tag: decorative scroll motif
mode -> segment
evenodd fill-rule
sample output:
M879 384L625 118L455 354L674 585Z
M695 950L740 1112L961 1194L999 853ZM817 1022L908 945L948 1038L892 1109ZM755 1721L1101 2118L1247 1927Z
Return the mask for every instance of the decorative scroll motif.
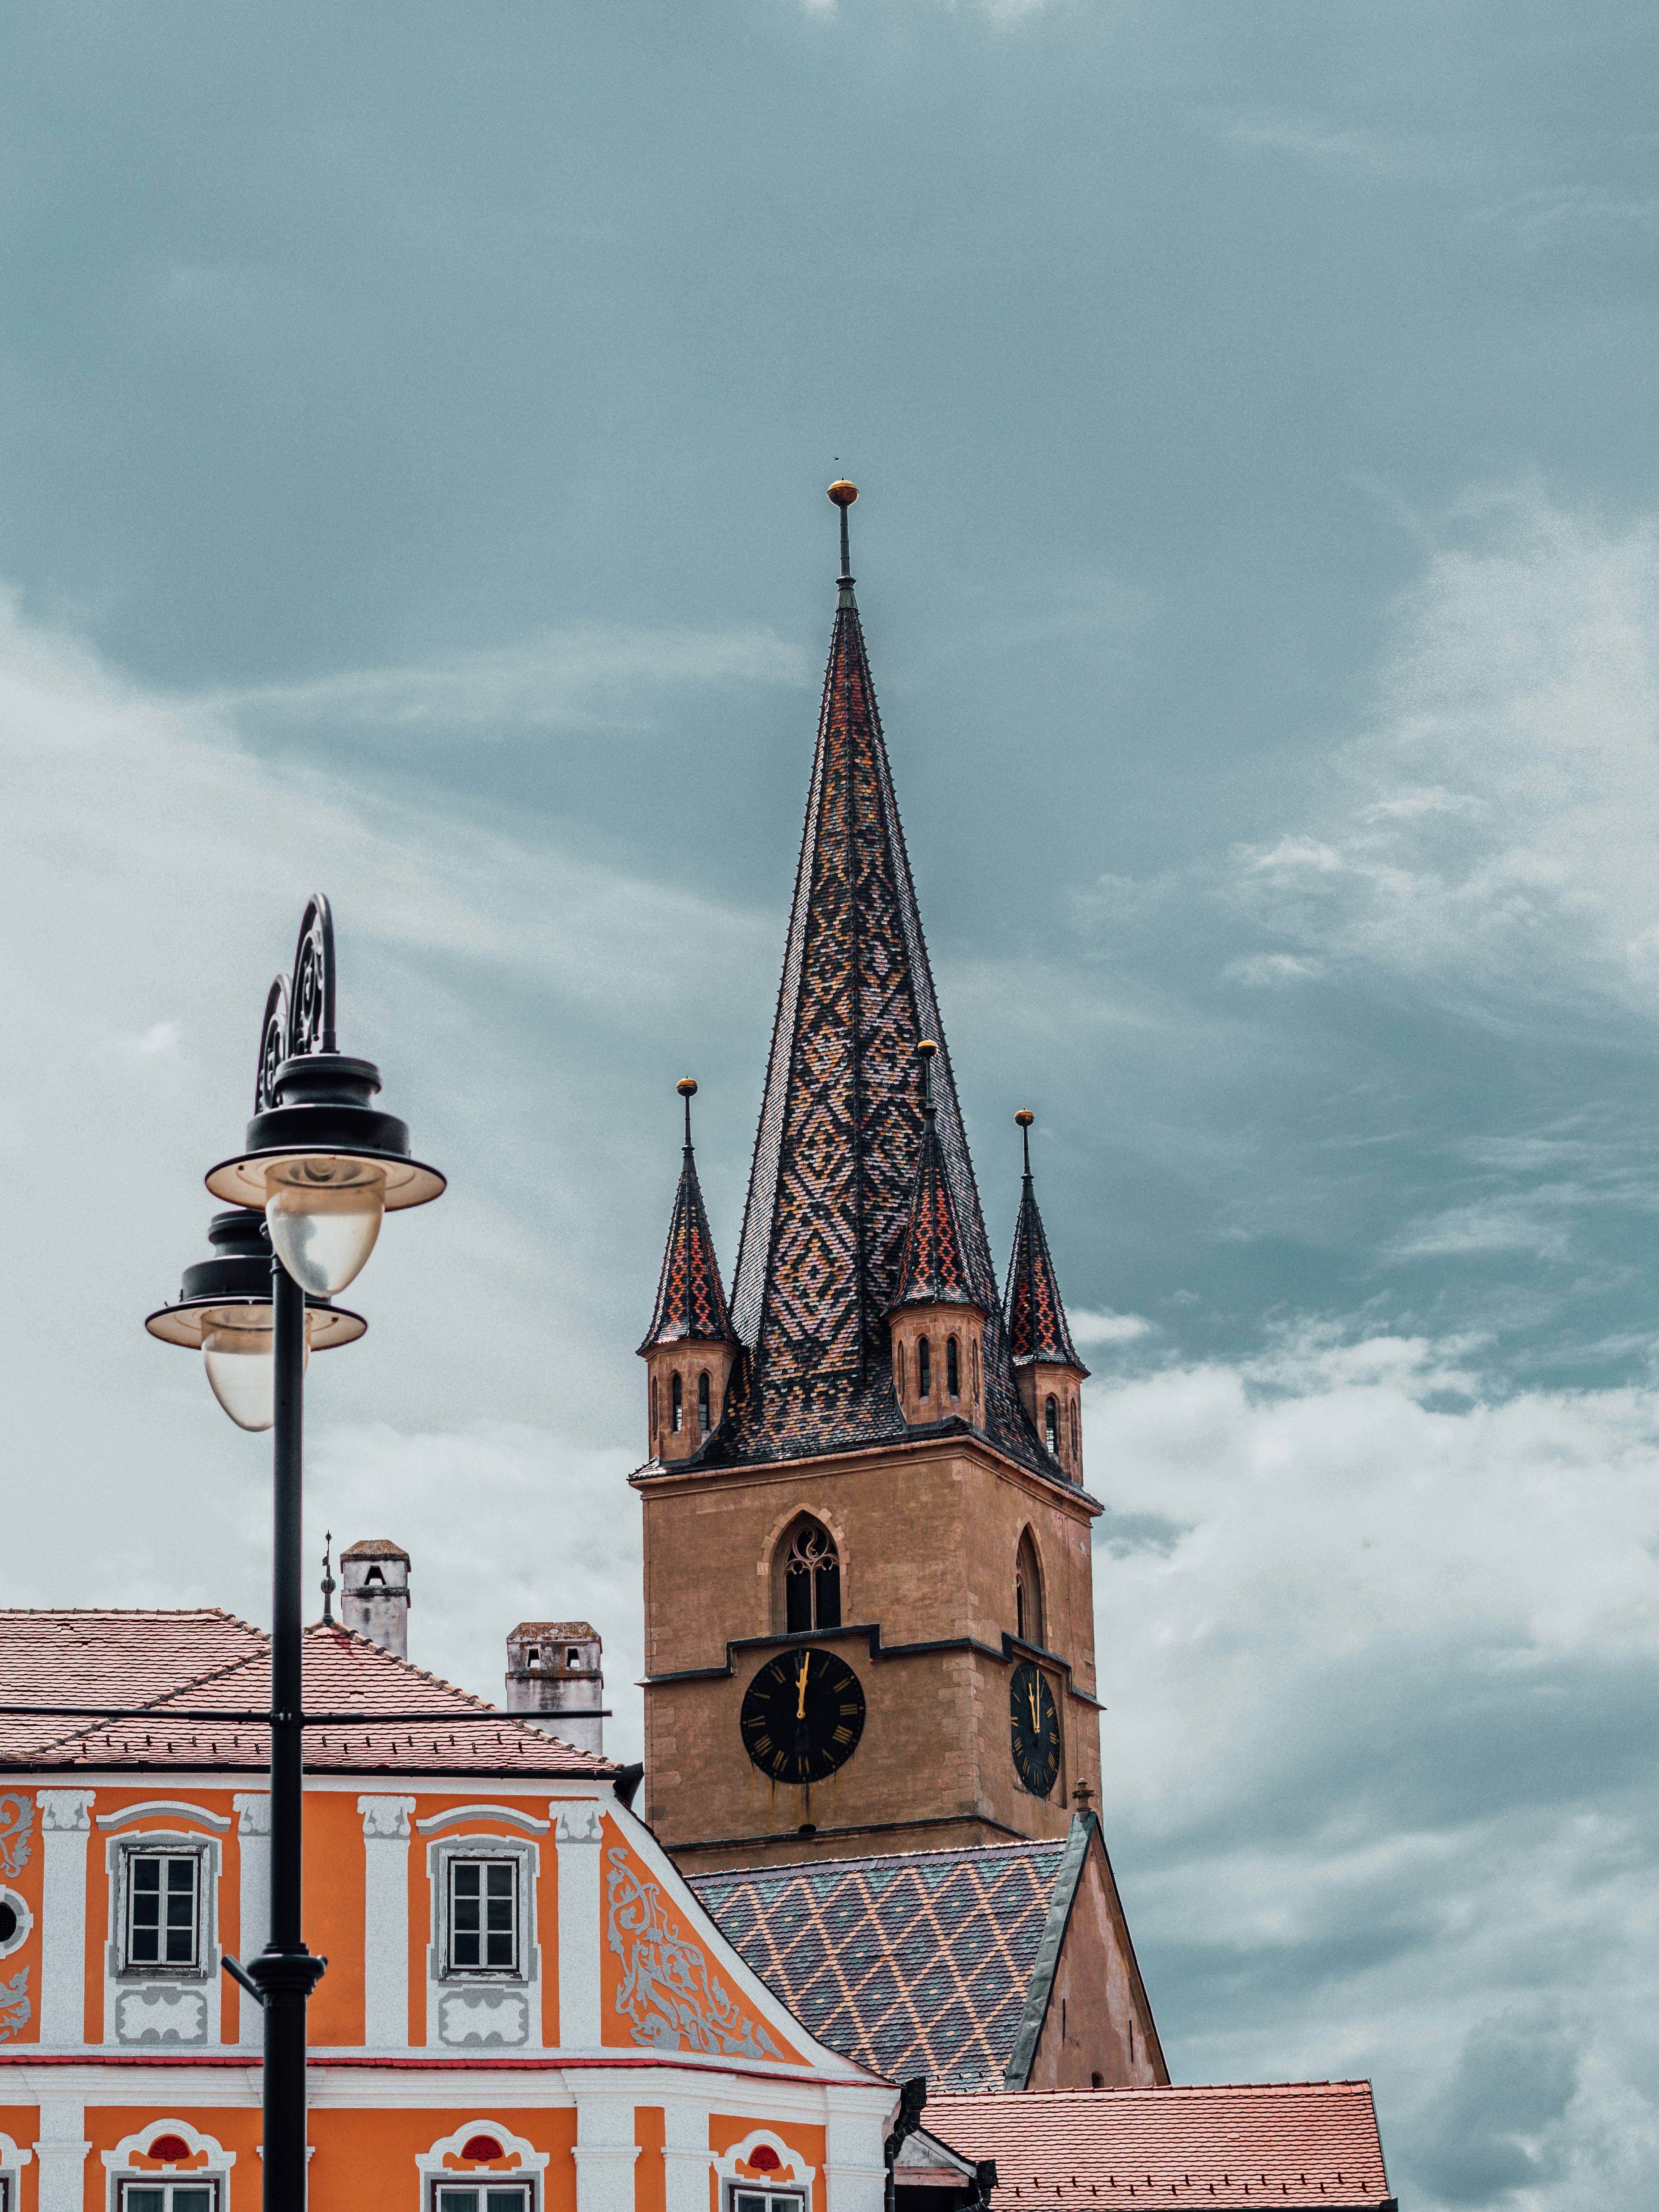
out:
M307 904L296 950L290 997L289 1038L290 1055L308 1054L335 1050L335 958L331 916L326 897L316 893Z
M207 2040L209 2017L207 2000L200 1991L153 1985L143 1989L123 1990L116 2002L116 2034L120 2045L198 2044Z
M64 1789L42 1790L38 1795L43 1832L89 1833L90 1823L88 1808L94 1801L94 1792Z
M447 2047L501 2047L526 2045L529 2040L529 2005L523 1993L507 1991L471 1991L462 1995L446 1995L439 2003L441 2041Z
M289 994L287 979L279 975L272 981L263 1018L256 1081L255 1113L263 1113L276 1103L275 1075L276 1068L288 1055L289 1025Z
M0 1876L16 1876L30 1861L30 1838L33 1826L34 1806L27 1796L10 1791L0 1796Z
M271 984L263 1019L256 1081L255 1113L262 1113L277 1103L273 1083L276 1068L288 1058L336 1050L336 967L331 914L325 896L315 893L304 911L291 981L279 975Z
M358 1809L362 1817L364 1838L409 1841L411 1833L410 1815L413 1813L416 1801L413 1796L366 1795L357 1800Z
M0 1981L0 2041L15 2036L32 2017L32 2008L27 1993L27 1969L23 1969L9 1981Z
M689 2050L715 2056L781 2058L782 2054L761 2025L750 2021L720 1982L712 1976L702 1949L676 1936L668 1924L657 1884L639 1879L625 1850L615 1846L608 1852L609 1946L624 1962L624 1977L616 2008L630 2020L635 2044L666 2050Z

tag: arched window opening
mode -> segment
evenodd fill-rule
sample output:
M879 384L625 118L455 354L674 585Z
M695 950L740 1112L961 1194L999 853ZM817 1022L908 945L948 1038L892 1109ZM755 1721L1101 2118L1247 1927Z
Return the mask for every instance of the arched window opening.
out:
M568 1647L566 1654L566 1665L568 1669L580 1671L580 1654L578 1647Z
M830 1533L814 1519L805 1518L797 1524L787 1546L784 1567L785 1632L793 1634L841 1626L841 1590L838 1553Z
M672 1377L671 1392L671 1425L672 1432L678 1434L682 1431L684 1416L683 1398L683 1383L681 1375L677 1370Z
M1022 1641L1046 1650L1040 1572L1034 1544L1029 1529L1022 1535L1017 1553L1015 1577L1016 1634Z
M931 1376L930 1341L926 1336L918 1340L918 1396L925 1400L931 1395Z
M953 1335L947 1339L946 1350L946 1387L949 1396L954 1399L960 1395L959 1352L957 1339Z
M653 1443L657 1436L659 1422L659 1384L654 1377L650 1383L649 1395L649 1415L651 1437Z
M981 1359L979 1342L975 1340L971 1346L973 1389L974 1397L977 1400L981 1390Z
M1093 2071L1091 2075L1091 2087L1097 2090L1103 2088L1105 2085L1103 2075L1098 2071Z
M1079 1402L1074 1397L1071 1403L1071 1443L1074 1461L1080 1459L1080 1426Z
M896 1392L902 1402L905 1394L906 1383L906 1367L905 1347L901 1340L896 1348Z
M1057 1401L1052 1395L1045 1399L1045 1438L1047 1448L1052 1456L1058 1457L1060 1448L1059 1416Z
M699 1374L697 1390L699 1430L701 1434L707 1436L710 1427L710 1377L705 1370Z

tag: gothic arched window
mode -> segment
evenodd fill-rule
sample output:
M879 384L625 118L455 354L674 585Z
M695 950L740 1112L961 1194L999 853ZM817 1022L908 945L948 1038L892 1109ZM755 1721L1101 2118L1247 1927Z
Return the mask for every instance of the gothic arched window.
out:
M958 1340L954 1334L946 1340L946 1387L949 1396L954 1399L960 1395L960 1370Z
M918 1340L918 1396L922 1399L929 1398L931 1390L931 1367L930 1340L925 1336Z
M699 1373L697 1392L699 1430L702 1435L706 1436L710 1429L710 1380L707 1370Z
M1028 1528L1021 1536L1017 1553L1015 1571L1016 1635L1024 1642L1046 1650L1040 1569L1031 1534Z
M838 1552L830 1532L816 1519L805 1516L796 1523L783 1546L784 1621L785 1633L793 1634L841 1626L841 1589Z
M1071 1402L1071 1446L1074 1462L1080 1462L1080 1430L1079 1402L1075 1396Z
M1044 1418L1046 1446L1051 1455L1058 1458L1060 1449L1060 1431L1058 1403L1052 1395L1046 1397Z
M671 1425L672 1432L678 1434L682 1430L684 1415L683 1399L683 1383L681 1375L677 1370L672 1376L671 1395Z

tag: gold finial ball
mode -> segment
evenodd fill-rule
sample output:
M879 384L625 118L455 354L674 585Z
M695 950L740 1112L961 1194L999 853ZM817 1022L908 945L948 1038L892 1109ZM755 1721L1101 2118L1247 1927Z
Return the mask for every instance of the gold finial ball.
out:
M1034 1124L1035 1115L1030 1109L1018 1109L1014 1116L1017 1125L1024 1129Z
M930 1058L938 1053L939 1048L936 1042L929 1038L924 1038L920 1041L916 1048L919 1054L926 1058Z
M828 496L830 501L844 510L856 500L859 495L857 487L850 482L842 479L832 483L828 489Z
M689 1098L697 1093L698 1086L696 1079L689 1077L680 1079L677 1085L677 1091L682 1096Z

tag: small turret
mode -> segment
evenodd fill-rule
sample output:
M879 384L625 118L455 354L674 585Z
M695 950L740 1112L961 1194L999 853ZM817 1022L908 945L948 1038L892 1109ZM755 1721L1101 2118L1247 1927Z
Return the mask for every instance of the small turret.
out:
M342 1625L366 1637L400 1659L407 1657L407 1615L411 1601L409 1582L411 1564L409 1553L387 1539L360 1540L340 1555L340 1611Z
M1024 1165L1022 1195L1007 1281L1006 1316L1009 1346L1019 1394L1041 1442L1068 1481L1081 1485L1083 1475L1079 1389L1087 1375L1073 1343L1034 1191L1029 1151L1029 1131L1035 1115L1023 1109L1014 1117L1022 1132Z
M957 1416L981 1428L984 1421L982 1346L986 1314L969 1290L960 1230L939 1138L931 1073L937 1042L924 1038L916 1048L922 1062L923 1133L899 1273L899 1289L888 1315L895 1391L907 1423L926 1425Z
M738 1346L728 1312L696 1169L690 1128L690 1100L699 1087L689 1076L677 1085L685 1111L683 1168L672 1214L652 1325L638 1352L648 1364L648 1447L651 1458L667 1463L693 1458L720 1425Z

